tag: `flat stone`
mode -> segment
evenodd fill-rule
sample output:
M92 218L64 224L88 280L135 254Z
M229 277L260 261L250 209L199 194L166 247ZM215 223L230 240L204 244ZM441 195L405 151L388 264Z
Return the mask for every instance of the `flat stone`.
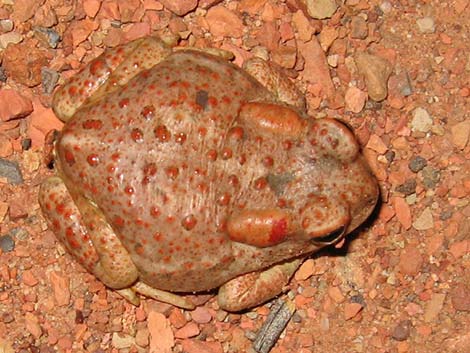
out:
M379 102L383 100L387 97L387 82L392 70L391 64L386 60L380 57L362 52L358 52L355 57L355 62L360 74L364 76L369 96L373 101Z
M430 229L434 227L434 223L431 209L427 206L420 215L416 218L412 224L413 228L417 230L425 230Z
M433 18L429 17L425 17L418 19L416 22L418 26L418 28L421 33L434 33L435 31L435 23Z
M0 102L8 102L8 104L0 104L0 121L8 121L10 120L24 117L28 115L33 111L33 107L30 99L26 98L18 92L14 90L10 89L0 89Z
M459 123L458 123L451 127L451 135L452 133L451 139L452 143L459 149L462 150L466 147L469 140L470 132L470 122L469 120L465 120Z
M196 0L160 0L160 1L164 6L166 8L172 12L179 16L183 16L192 11L197 7L198 1Z
M427 302L425 309L424 316L424 321L429 323L435 321L439 313L442 309L446 296L446 294L444 293L434 293L432 296L431 300Z
M297 0L301 8L305 8L308 15L315 19L324 19L332 17L336 11L338 7L335 0Z
M239 38L242 36L244 27L241 19L233 12L224 6L218 5L209 9L206 15L206 19L209 26L210 31L214 36L218 37L222 37L229 36L235 38Z
M407 275L413 276L417 275L421 268L423 261L422 255L416 247L415 245L408 244L403 250L400 255L400 259L398 264L400 272Z
M411 127L412 131L429 132L432 126L433 122L433 120L429 114L424 108L419 107L414 110L412 114Z
M8 160L1 158L0 159L0 177L6 178L9 183L17 185L18 184L22 184L23 182L23 177L21 171L17 162Z
M151 353L172 353L172 349L175 345L174 336L169 324L169 322L163 314L155 311L149 311L148 316L147 323L150 336L149 351Z
M346 111L350 111L354 113L358 113L362 111L364 107L367 100L367 93L354 86L352 86L347 88L345 95L345 107Z

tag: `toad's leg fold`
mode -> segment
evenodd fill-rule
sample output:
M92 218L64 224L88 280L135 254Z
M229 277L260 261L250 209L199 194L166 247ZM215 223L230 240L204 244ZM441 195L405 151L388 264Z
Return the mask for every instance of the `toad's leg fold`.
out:
M301 111L305 111L306 103L304 96L290 79L286 76L278 69L271 65L267 62L257 57L254 57L243 63L243 68L271 92L278 101L291 105L297 108Z
M59 177L51 177L42 183L39 194L39 201L43 212L51 228L61 242L80 264L107 286L114 289L120 289L132 286L138 277L138 272L128 253L100 212L93 205L83 198L77 198L77 203L73 200L66 186Z
M220 287L218 295L218 302L220 307L225 310L234 312L239 311L259 305L281 293L291 277L300 265L303 260L298 259L274 266L262 272L254 272L243 275L232 280Z
M156 37L146 37L109 49L92 61L81 71L72 78L64 85L59 88L54 95L53 102L54 111L58 118L66 122L83 105L89 104L99 99L109 92L119 89L124 85L132 78L141 72L152 67L160 62L171 53L171 48L163 41Z

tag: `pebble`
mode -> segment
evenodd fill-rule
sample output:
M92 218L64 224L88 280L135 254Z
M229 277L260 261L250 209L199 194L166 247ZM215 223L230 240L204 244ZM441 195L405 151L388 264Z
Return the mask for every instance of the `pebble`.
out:
M359 72L364 76L369 96L373 101L379 102L383 100L387 97L387 85L388 79L391 74L392 70L391 64L386 60L380 57L362 52L358 52L355 57L355 62Z
M345 299L345 298L340 289L338 286L332 286L334 287L329 287L328 292L328 294L333 301L338 304L342 303Z
M4 19L0 20L0 31L5 33L8 32L12 31L14 27L14 24L12 20L10 19Z
M38 33L42 36L44 40L49 46L51 48L55 49L60 41L60 35L54 29L42 27L36 27L35 30Z
M21 171L17 162L16 161L12 161L1 158L0 159L0 177L5 178L9 181L8 182L15 185L22 184L24 180Z
M462 283L459 283L452 286L450 290L450 296L452 304L455 310L459 311L463 311L470 312L470 296L467 294L470 293L470 284L466 285Z
M297 281L302 281L307 279L311 277L314 273L315 266L314 261L313 259L307 259L307 260L303 262L299 269L296 272L294 276Z
M435 31L435 23L433 18L429 17L425 17L418 19L416 22L421 33L427 33L427 34L436 32Z
M346 303L344 307L344 318L346 321L351 319L353 318L362 311L363 307L361 304L357 303Z
M207 342L194 339L192 340L186 339L182 341L182 348L185 353L223 353L224 351L223 347L222 347L221 343L217 342ZM230 348L235 348L234 352L239 350L234 347Z
M465 255L470 252L470 240L461 240L463 241L456 242L451 245L449 249L449 251L453 256L453 257L457 259Z
M148 316L147 323L150 336L149 351L151 353L171 353L174 346L175 345L174 336L170 326L169 322L164 315L158 312L154 311L149 311Z
M414 156L410 161L408 165L409 168L412 172L417 173L427 166L427 160L424 158L420 156Z
M22 118L28 115L33 111L33 107L30 99L26 98L16 91L11 89L0 89L0 102L9 102L9 104L0 104L0 121L8 121L14 119Z
M409 206L403 197L393 197L391 200L398 220L404 229L407 230L411 228L411 221L412 223L411 215L411 211Z
M7 235L1 236L0 237L0 249L5 253L13 251L15 247L15 242L13 238L8 234Z
M209 9L205 17L209 27L210 31L214 36L218 37L222 37L229 36L233 38L239 38L242 36L244 27L241 19L233 12L224 6L218 5Z
M387 152L388 148L387 146L380 137L375 134L371 135L367 144L366 147L375 151L380 154L384 154Z
M99 0L83 0L83 8L85 12L85 14L91 18L94 18L98 12L101 6L101 1Z
M407 179L404 183L399 185L396 189L396 191L401 193L407 196L412 194L416 192L416 189L417 183L415 179Z
M133 336L119 332L114 332L112 338L112 344L114 348L119 349L124 349L129 348L133 345L135 344L135 339Z
M469 140L470 132L470 120L467 119L452 126L451 129L451 141L458 149L462 150L466 147Z
M145 329L141 329L137 330L135 337L135 343L141 347L147 347L149 344L149 333L148 329L144 328Z
M436 187L440 180L440 171L430 166L427 166L422 169L423 185L428 189L433 189Z
M175 338L182 339L194 337L200 334L200 330L198 326L195 322L188 322L186 325L179 329L174 333Z
M434 322L437 317L443 306L446 297L446 293L434 293L432 296L431 300L427 302L424 313L424 321L429 323L430 322Z
M70 302L70 295L71 297L69 279L55 271L52 271L49 276L50 282L52 286L54 294L55 299L58 306L67 306Z
M292 46L281 46L276 50L272 52L272 60L279 65L284 68L291 69L295 67L297 60L297 51L296 47Z
M32 272L32 270L25 270L22 275L22 282L28 286L32 287L36 286L39 282Z
M206 307L201 306L199 307L198 307L194 310L190 312L191 317L196 323L200 324L204 324L208 323L212 320L212 316L210 312Z
M312 37L312 39L306 43L300 42L298 44L299 51L305 60L305 63L303 73L303 79L312 84L318 84L322 89L322 93L327 97L333 97L335 93L335 87L331 78L328 64L327 63L325 55L316 37Z
M412 322L409 320L403 320L398 323L398 325L393 329L392 334L392 338L398 341L404 341L408 339L410 335L410 331L412 326Z
M53 91L58 81L60 76L58 72L49 68L44 67L41 71L42 85L43 92L46 94L52 94Z
M411 127L412 131L429 132L433 124L433 120L429 114L426 109L419 107L414 110L412 114Z
M366 20L361 16L353 16L351 20L351 38L356 39L363 39L367 38L368 34L368 26Z
M0 35L0 49L4 49L10 44L15 44L19 43L23 40L23 36L19 33L15 32L9 32Z
M197 6L198 2L198 0L160 0L160 1L164 6L166 8L172 12L179 16L183 16L194 10Z
M364 107L367 100L367 93L354 86L351 86L347 88L345 95L345 107L346 111L350 111L354 113L358 113L362 111Z
M292 18L292 22L294 27L297 31L298 37L301 41L306 42L310 40L315 32L314 28L311 24L309 20L301 10L299 10L293 14Z
M408 244L403 250L400 255L399 264L398 264L400 272L406 275L414 276L418 274L422 266L423 260L421 254L414 244Z
M33 314L29 312L26 312L24 316L26 330L32 334L36 339L40 338L42 335L42 329L39 323L39 319Z
M317 19L322 19L331 18L336 11L338 7L335 0L297 0L297 2L304 6L301 8L305 8L307 12L312 18Z
M413 228L417 230L425 230L430 229L434 227L434 223L431 209L427 206L423 211L415 220L412 224Z

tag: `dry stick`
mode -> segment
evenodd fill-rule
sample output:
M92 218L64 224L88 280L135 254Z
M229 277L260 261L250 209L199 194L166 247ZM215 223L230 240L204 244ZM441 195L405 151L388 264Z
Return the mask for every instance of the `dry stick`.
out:
M253 349L259 353L268 353L276 343L279 337L287 325L296 310L294 303L289 300L285 301L279 298L272 307L268 317L259 331L253 344Z

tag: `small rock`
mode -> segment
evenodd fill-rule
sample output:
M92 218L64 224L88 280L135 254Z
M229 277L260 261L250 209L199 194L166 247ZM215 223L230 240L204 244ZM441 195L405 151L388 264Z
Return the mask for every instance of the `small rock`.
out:
M7 89L0 89L0 102L8 102L8 104L0 104L0 121L7 121L24 117L28 115L33 111L32 101L24 97L15 90Z
M410 331L412 326L412 322L409 320L403 320L399 322L399 323L393 330L392 334L392 338L398 341L404 341L408 339L410 335Z
M193 322L189 322L184 326L176 331L175 334L175 338L182 339L189 338L197 336L200 332L200 330L197 324Z
M335 0L297 0L301 8L305 9L310 16L315 19L322 19L331 18L336 11L338 7Z
M91 18L94 18L98 12L101 6L101 1L99 0L84 0L83 3L83 8L84 10L86 15Z
M403 249L400 255L400 259L398 264L400 272L407 275L414 276L420 271L423 261L421 254L415 245L409 244Z
M0 237L0 249L5 253L13 251L15 247L15 242L13 238L8 234L7 235L1 236Z
M242 13L246 13L252 16L254 16L261 13L263 8L267 2L267 0L240 0L239 3L238 10Z
M10 19L4 19L0 20L0 32L2 32L4 33L12 31L14 27L14 24L12 20Z
M414 110L412 114L413 116L411 122L411 127L412 131L429 132L432 126L433 122L433 120L425 109L419 107Z
M31 148L32 142L30 138L26 138L21 140L21 146L23 151L27 151Z
M345 299L345 298L340 289L338 286L333 286L328 288L328 294L333 301L334 301L338 304L342 303Z
M385 154L388 149L387 147L381 138L375 134L372 134L370 137L366 147L375 151L380 154Z
M243 23L241 19L233 12L224 6L218 5L209 9L205 17L208 23L210 31L214 36L218 37L222 37L229 36L235 38L240 38L243 33Z
M10 44L15 44L19 43L23 40L23 36L19 33L15 32L9 32L0 35L0 49L5 49Z
M197 7L198 1L196 0L160 0L161 3L169 10L179 16L183 16L192 11Z
M470 312L470 296L467 294L470 293L470 286L462 283L459 283L451 287L450 292L450 296L452 304L455 310L459 311L463 311Z
M201 8L205 9L209 9L209 8L214 6L218 4L224 0L199 0L198 6Z
M333 43L338 37L339 36L339 32L337 28L332 26L324 26L319 34L319 38L320 44L324 52L328 52L329 49Z
M350 111L354 113L358 113L361 112L364 107L367 100L367 93L354 86L351 86L347 88L345 95L345 105L346 111Z
M452 126L451 131L452 136L451 139L452 143L459 149L462 150L466 147L469 140L470 132L470 120L465 120L461 122L456 124L457 125Z
M158 312L154 311L149 311L148 316L147 323L150 336L150 352L161 353L171 353L174 346L175 345L174 336L169 324L169 322L164 315Z
M34 336L34 338L39 339L42 335L42 331L41 327L39 323L39 319L33 314L29 312L26 312L24 316L26 330Z
M70 295L69 280L67 277L63 276L53 270L50 274L50 281L52 285L53 290L55 299L58 306L65 306L69 304L70 300Z
M425 17L417 20L416 22L421 33L434 33L435 31L435 24L433 18L429 17Z
M360 74L364 75L365 80L369 96L373 101L379 102L385 99L387 95L387 85L388 79L392 71L392 67L388 61L380 57L362 52L358 52L355 57L355 62Z
M208 323L212 320L212 316L210 312L207 308L201 306L190 312L192 318L196 323L200 324L204 324Z
M297 31L298 35L298 37L301 41L306 42L310 40L315 32L314 28L310 23L308 19L305 15L301 10L299 10L293 14L292 18L292 22L294 27Z
M119 332L114 332L112 338L112 344L114 348L118 349L122 349L129 348L133 345L135 344L135 339L133 336L129 335Z
M423 211L416 219L412 224L413 228L417 230L425 230L433 228L434 226L433 218L431 209L427 206Z
M470 240L461 240L463 241L456 242L451 245L449 249L449 252L457 259L465 255L470 252Z
M53 91L58 81L59 77L60 76L56 70L53 70L48 68L44 68L41 70L42 84L43 92L46 94L51 94Z
M398 220L405 230L407 230L412 227L411 226L411 211L409 206L406 202L402 197L393 197L391 200Z
M307 260L303 262L299 269L296 271L295 276L294 274L296 280L299 281L305 280L311 277L314 273L314 260L312 259L307 259Z
M38 10L44 1L42 0L14 0L12 10L13 8L12 18L15 22L20 23L24 23L28 20L31 19Z
M429 166L427 166L422 169L423 185L428 189L433 189L436 187L440 180L440 171L437 169L433 168Z
M327 97L333 97L335 94L335 87L331 78L329 69L325 55L315 35L311 40L305 43L301 42L298 42L299 51L305 60L303 75L304 80L312 84L318 84L322 89L322 93Z
M396 191L408 196L416 192L416 189L417 183L415 179L407 179L403 184L399 185L396 189Z
M431 300L427 302L427 303L424 314L424 321L429 323L430 322L434 321L437 317L443 306L446 297L446 293L434 293L432 296Z
M272 51L277 49L281 37L276 23L273 21L265 22L260 28L256 36L256 38L261 45Z
M297 60L297 50L295 47L291 46L281 46L276 50L272 52L272 60L279 65L284 68L291 69L295 67Z
M55 49L60 41L60 36L55 30L51 28L39 27L35 27L35 31L42 36L43 41L45 41L51 48Z
M31 270L25 270L22 275L22 282L28 286L32 287L36 286L39 282L32 272Z
M346 321L351 319L355 317L361 310L362 312L363 307L361 304L357 303L346 303L344 307L344 318Z
M366 21L363 17L359 16L354 16L351 21L351 38L356 39L363 39L367 38L368 34L368 26Z
M149 344L149 333L148 329L144 328L145 329L141 329L137 330L135 337L135 343L141 347L147 347Z
M409 168L412 172L417 173L427 166L427 160L420 156L414 156L410 161L408 165Z
M21 171L17 162L11 161L1 158L0 159L0 177L6 178L7 179L9 183L17 185L17 184L21 184L23 183L23 179Z
M209 342L201 341L196 339L190 340L191 339L186 339L182 341L182 348L185 353L223 353L224 351L223 347L222 347L221 343L217 342ZM239 350L234 350L237 351Z

